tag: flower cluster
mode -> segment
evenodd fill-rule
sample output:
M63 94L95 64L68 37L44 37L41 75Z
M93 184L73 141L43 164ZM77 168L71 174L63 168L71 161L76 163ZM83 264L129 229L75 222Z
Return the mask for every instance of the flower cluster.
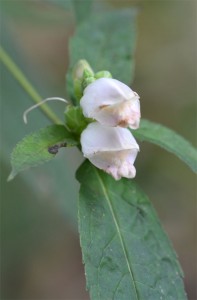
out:
M140 104L138 94L134 92L125 84L115 79L109 78L101 78L96 80L87 86L84 91L80 103L84 116L95 120L95 122L89 124L85 130L81 133L81 142L83 155L90 160L92 164L110 174L117 180L122 177L131 178L135 177L136 171L134 166L134 162L139 151L139 147L133 136L127 127L132 129L136 129L139 127L140 117Z

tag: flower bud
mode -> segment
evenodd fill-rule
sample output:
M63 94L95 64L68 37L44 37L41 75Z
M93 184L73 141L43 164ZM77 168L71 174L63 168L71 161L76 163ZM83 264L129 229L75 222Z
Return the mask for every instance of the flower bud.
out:
M92 118L96 120L100 123L104 125L114 127L114 126L129 127L133 129L138 129L141 115L140 112L140 105L139 98L138 94L131 90L128 86L121 82L115 79L109 78L100 78L95 81L89 85L85 89L82 97L80 103L85 117Z
M94 79L105 78L112 78L112 76L110 72L108 71L103 70L105 71L100 71L96 73L95 73L94 77L96 78Z
M86 129L82 132L81 137L82 153L83 151L84 156L90 160L90 162L98 168L103 170L109 174L115 179L118 180L122 177L131 178L135 177L136 173L135 167L133 165L139 150L139 146L131 133L128 129L119 127L107 127L98 123L99 122L93 122L88 125Z
M90 82L94 82L89 80L90 77L94 79L94 73L92 69L86 60L82 59L83 60L79 60L74 67L72 72L72 76L73 84L74 94L77 100L80 100L83 95L84 86L85 87L89 84L85 84L83 87L84 79L85 79Z
M94 76L94 73L92 69L86 60L82 59L80 60L79 60L75 66L74 66L72 74L73 80L82 80L83 78L84 71L90 75L88 76Z

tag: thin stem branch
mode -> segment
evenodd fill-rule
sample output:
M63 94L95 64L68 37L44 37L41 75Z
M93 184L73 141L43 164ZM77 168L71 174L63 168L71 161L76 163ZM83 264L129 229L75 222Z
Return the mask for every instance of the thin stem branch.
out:
M14 62L12 59L0 45L0 59L11 73L23 88L32 99L35 103L39 103L43 99L42 98L37 92L19 68ZM62 124L62 122L56 115L48 106L48 105L45 104L39 107L42 110L49 120L56 124Z

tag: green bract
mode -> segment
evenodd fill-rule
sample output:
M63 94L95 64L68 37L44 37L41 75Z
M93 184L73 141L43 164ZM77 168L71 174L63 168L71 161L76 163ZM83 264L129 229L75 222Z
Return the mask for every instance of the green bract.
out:
M74 134L79 138L81 133L85 127L89 124L88 119L83 116L82 109L78 106L67 106L65 113L64 112L65 118L65 123L67 128Z

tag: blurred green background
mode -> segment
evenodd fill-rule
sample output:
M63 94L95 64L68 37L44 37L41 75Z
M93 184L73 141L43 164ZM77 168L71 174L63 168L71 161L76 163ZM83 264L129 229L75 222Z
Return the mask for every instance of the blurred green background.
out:
M2 300L15 299L25 300L90 299L85 289L85 281L77 230L77 196L79 187L74 177L75 171L84 158L77 150L62 150L53 162L25 172L16 177L14 181L7 183L6 179L10 171L9 157L14 146L25 135L50 123L38 109L29 116L28 125L24 126L22 118L23 111L32 105L32 101L2 64L0 67L1 133L1 262L2 266L1 291ZM197 77L196 60L196 1L164 1L160 0L122 1L106 1L96 0L93 5L92 10L102 14L102 10L119 9L134 5L138 7L138 37L136 53L136 72L132 88L139 93L141 100L142 117L161 123L175 130L196 145L196 81ZM0 0L1 8L1 43L40 93L43 98L54 96L67 97L65 89L65 76L69 61L68 54L68 41L74 32L76 23L71 1L62 0L38 1ZM154 146L143 143L136 163L137 169L137 181L148 195L153 203L170 238L177 252L185 274L185 284L189 300L197 300L196 281L197 244L196 235L196 197L195 178L191 171L174 156ZM61 118L65 106L61 103L49 104Z

